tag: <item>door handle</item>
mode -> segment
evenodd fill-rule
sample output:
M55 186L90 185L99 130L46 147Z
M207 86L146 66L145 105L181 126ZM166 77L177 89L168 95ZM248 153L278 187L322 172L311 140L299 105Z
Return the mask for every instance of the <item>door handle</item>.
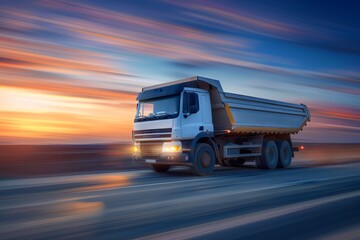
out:
M203 131L204 130L204 126L200 126L199 129L199 131Z

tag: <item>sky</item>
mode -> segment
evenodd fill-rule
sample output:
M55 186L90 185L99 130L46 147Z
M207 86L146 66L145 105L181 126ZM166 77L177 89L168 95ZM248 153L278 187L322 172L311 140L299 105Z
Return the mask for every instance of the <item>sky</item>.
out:
M300 134L294 136L295 141L314 142L360 142L360 13L360 3L353 1L164 1L6 1L2 0L0 13L0 144L72 144L130 142L136 103L136 95L143 87L197 75L220 80L225 91L259 97L308 105L312 116L311 121Z

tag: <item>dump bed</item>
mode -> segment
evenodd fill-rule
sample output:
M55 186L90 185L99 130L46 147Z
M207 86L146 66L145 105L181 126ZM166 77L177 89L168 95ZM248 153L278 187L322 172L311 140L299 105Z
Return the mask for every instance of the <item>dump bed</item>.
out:
M225 106L227 117L229 119L231 126L231 130L236 132L251 133L295 133L299 132L310 118L309 112L306 106L302 104L294 104L271 100L247 96L223 92L225 93L219 93ZM216 118L221 116L213 116Z

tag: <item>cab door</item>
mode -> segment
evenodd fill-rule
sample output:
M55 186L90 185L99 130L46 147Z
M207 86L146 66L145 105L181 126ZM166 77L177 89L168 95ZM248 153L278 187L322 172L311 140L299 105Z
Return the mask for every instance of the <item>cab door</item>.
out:
M193 139L199 132L204 131L203 116L201 112L202 108L201 107L200 99L199 93L192 91L184 91L183 94L182 109L181 124L182 139Z

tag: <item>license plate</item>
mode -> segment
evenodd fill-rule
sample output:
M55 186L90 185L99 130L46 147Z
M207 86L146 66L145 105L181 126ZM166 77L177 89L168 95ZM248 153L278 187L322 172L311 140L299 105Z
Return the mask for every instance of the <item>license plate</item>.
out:
M150 163L156 163L156 160L154 159L145 159L145 162Z

